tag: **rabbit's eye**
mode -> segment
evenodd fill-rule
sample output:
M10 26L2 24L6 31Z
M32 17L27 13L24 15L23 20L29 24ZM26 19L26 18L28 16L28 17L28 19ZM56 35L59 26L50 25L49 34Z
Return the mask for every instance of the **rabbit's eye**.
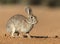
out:
M32 16L31 18L33 18Z

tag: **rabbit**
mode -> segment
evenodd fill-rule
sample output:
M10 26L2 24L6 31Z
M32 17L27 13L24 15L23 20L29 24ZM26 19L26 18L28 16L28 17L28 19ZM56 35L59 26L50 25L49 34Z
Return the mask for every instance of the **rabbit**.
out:
M29 7L25 7L25 12L28 14L27 17L24 16L20 14L17 14L13 16L10 18L9 19L6 25L7 31L8 32L10 33L12 37L15 37L14 34L16 31L20 34L18 35L21 36L22 38L24 33L28 38L32 38L31 37L29 34L29 33L32 29L35 24L37 23L37 20L36 15L35 17L32 13L32 9Z

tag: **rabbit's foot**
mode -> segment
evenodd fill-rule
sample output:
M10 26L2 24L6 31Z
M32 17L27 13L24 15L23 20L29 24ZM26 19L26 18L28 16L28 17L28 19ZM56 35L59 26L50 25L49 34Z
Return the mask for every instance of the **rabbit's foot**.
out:
M12 35L10 36L14 38L16 36Z
M30 38L32 37L28 34L26 34L28 38L32 39Z
M24 38L23 35L19 34L20 39L21 38Z
M11 37L15 38L13 37L15 37L13 32L12 34L11 32Z

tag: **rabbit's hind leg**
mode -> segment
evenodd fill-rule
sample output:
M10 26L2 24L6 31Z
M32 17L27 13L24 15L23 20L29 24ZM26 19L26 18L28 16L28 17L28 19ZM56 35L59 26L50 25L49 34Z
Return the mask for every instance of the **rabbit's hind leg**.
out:
M15 31L15 27L12 28L11 36L14 37L16 37L14 35Z

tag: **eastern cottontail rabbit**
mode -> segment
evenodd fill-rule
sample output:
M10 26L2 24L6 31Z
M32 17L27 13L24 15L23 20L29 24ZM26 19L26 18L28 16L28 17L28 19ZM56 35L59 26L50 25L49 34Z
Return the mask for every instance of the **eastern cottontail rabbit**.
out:
M32 29L33 25L37 23L37 19L36 18L32 13L32 11L30 7L26 7L25 10L28 15L28 17L26 17L22 15L18 14L11 17L8 21L6 27L7 27L7 31L12 34L11 35L13 38L14 36L14 34L16 31L20 33L19 36L21 33L25 33L29 38L31 36L27 33Z

